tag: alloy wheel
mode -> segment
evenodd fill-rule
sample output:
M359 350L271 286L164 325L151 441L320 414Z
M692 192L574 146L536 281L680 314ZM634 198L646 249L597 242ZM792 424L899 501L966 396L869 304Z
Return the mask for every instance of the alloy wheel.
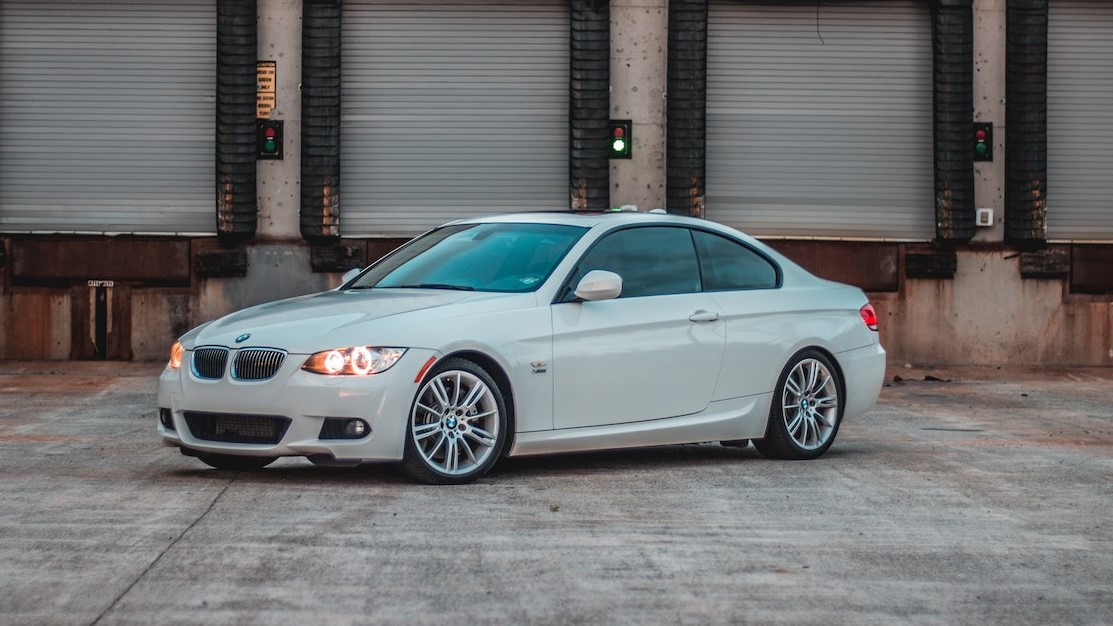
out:
M410 422L412 442L417 453L428 468L446 476L462 476L470 474L487 465L498 445L501 416L496 393L478 375L462 370L448 370L438 374L426 382L419 393L413 408Z
M838 386L833 375L825 364L813 357L801 360L794 366L785 380L781 393L782 416L787 433L798 446L805 450L817 450L826 444L834 434L837 423L839 407Z

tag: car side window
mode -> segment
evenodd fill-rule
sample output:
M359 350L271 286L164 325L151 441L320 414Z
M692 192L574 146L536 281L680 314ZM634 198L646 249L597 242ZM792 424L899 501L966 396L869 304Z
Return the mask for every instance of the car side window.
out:
M778 273L776 267L762 255L742 244L722 236L704 231L693 231L694 240L698 253L705 291L775 288L778 283Z
M636 227L617 231L606 236L589 251L580 262L571 283L572 290L582 277L592 270L607 270L622 276L623 286L620 298L700 292L701 288L699 266L689 229L673 227Z

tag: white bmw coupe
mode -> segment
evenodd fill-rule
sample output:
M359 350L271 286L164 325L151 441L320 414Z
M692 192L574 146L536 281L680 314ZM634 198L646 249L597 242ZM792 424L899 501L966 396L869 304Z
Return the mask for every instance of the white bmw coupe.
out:
M439 484L467 483L485 474L500 457L711 441L743 446L750 439L765 457L812 460L830 448L843 419L859 416L873 406L884 378L885 353L878 339L876 314L860 289L819 279L757 240L714 222L659 213L559 213L510 214L451 223L417 238L327 292L255 306L199 326L180 338L160 379L158 430L164 443L219 469L259 469L281 456L303 456L320 465L354 465L368 461L398 461L415 480Z

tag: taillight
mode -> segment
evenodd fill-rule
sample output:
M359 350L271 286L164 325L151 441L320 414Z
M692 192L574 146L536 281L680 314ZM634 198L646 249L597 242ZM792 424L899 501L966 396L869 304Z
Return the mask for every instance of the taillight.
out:
M860 312L863 321L870 330L878 331L878 319L875 311L871 304L867 304L861 307Z

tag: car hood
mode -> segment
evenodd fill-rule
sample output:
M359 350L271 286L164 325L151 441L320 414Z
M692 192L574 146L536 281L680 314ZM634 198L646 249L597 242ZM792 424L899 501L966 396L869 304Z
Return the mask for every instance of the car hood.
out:
M388 289L332 291L263 304L233 313L197 328L183 336L182 341L187 349L202 345L218 345L232 347L268 347L306 354L322 350L353 345L388 345L391 332L419 323L465 314L469 311L493 310L505 307L510 300L520 299L523 294L481 293L444 290Z

